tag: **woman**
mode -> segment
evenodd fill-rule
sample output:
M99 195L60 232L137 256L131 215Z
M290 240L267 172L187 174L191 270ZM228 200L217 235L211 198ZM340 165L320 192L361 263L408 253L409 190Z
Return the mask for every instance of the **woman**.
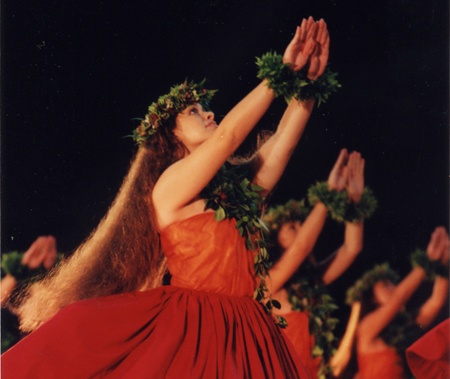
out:
M405 349L433 322L446 300L448 292L448 256L449 240L446 231L443 227L438 227L433 232L425 254L419 250L413 255L413 269L399 284L395 285L397 275L386 265L380 265L365 274L348 292L348 300L355 303L360 302L360 320L356 328L356 348L359 372L358 379L384 378L403 379L408 377L404 353ZM432 293L429 299L424 302L415 316L403 311L404 306L427 276L434 277L434 284Z
M272 189L280 177L306 125L314 104L314 94L304 101L304 92L292 92L300 81L313 89L321 82L328 58L329 40L326 23L310 19L303 21L279 62L275 64L282 76L270 76L273 54L258 63L265 79L227 114L218 126L207 106L213 94L198 84L185 82L173 88L149 107L149 112L133 135L140 147L114 204L95 232L49 279L31 289L30 299L22 306L22 328L27 331L38 328L2 357L3 377L23 378L29 375L49 377L72 377L233 378L237 377L278 378L307 377L263 303L270 300L263 278L265 250L256 226L257 202ZM275 133L247 164L235 167L224 165L265 113L280 88L291 100ZM167 265L172 277L170 286L160 286ZM258 294L265 294L261 304L252 298L255 286ZM251 171L250 181L241 173L245 170ZM24 356L26 364L19 363Z
M327 364L334 348L330 338L324 338L325 335L331 336L335 325L335 319L331 319L330 313L336 306L331 302L322 300L330 298L324 287L337 279L350 266L362 249L363 241L363 220L353 220L345 223L344 242L331 257L318 264L312 259L297 270L311 252L323 227L328 214L327 201L317 202L306 218L305 211L298 202L290 201L284 206L272 207L264 219L271 233L271 238L278 242L270 254L274 264L269 271L272 296L282 305L278 313L287 320L286 334L294 345L302 360L313 378L323 377L329 372ZM326 189L330 194L343 195L342 199L349 205L358 205L364 193L364 160L358 152L348 153L346 149L342 149L326 183ZM316 324L319 317L320 326ZM290 270L285 270L286 265Z

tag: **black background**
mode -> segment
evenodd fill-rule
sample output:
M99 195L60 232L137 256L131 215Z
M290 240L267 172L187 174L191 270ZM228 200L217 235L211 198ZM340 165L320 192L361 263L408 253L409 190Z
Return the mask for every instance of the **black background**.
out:
M283 51L303 17L325 18L331 35L330 67L338 73L343 88L315 111L293 158L272 198L272 202L283 202L291 197L302 198L310 184L326 178L341 148L360 151L366 160L366 181L379 199L379 210L366 224L365 248L353 266L335 285L342 289L373 264L387 260L403 274L409 268L409 254L416 246L425 247L434 226L448 224L448 0L345 1L317 0L304 1L268 0L155 1L37 0L30 2L4 0L2 4L2 111L1 146L2 192L1 203L2 251L23 250L40 234L54 234L62 251L70 252L89 234L104 214L120 185L135 147L128 135L137 123L131 118L144 116L148 105L172 85L188 77L198 81L206 77L209 88L219 88L212 105L217 120L258 83L254 58L269 50ZM332 224L327 226L317 250L329 251L342 241L342 230ZM285 105L277 99L261 126L271 130L276 124Z

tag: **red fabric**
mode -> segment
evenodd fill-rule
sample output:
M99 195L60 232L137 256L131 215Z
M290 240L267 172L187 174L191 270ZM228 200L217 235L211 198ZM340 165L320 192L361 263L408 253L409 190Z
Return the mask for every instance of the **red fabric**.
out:
M286 341L273 320L250 295L253 291L254 281L249 269L252 265L253 253L245 249L245 242L238 236L234 221L215 222L211 212L172 225L162 233L162 241L176 283L185 283L184 287L167 286L148 291L116 295L77 302L63 309L54 317L16 345L2 356L2 379L41 378L178 378L309 378L290 343ZM214 264L222 262L218 279L209 269L208 260ZM198 261L184 254L187 249L201 257ZM194 234L186 234L187 229L197 230ZM210 281L213 290L207 291Z
M358 379L407 379L401 362L401 358L393 348L387 348L382 350L369 353L357 353L359 373Z
M406 351L406 355L409 367L417 379L446 379L450 378L450 319L446 319L428 332L409 347Z
M315 337L309 333L309 318L306 312L293 311L282 315L286 320L288 325L285 331L287 336L294 346L295 349L306 369L312 378L318 378L318 374L320 367L320 357L312 358L312 351L315 345Z

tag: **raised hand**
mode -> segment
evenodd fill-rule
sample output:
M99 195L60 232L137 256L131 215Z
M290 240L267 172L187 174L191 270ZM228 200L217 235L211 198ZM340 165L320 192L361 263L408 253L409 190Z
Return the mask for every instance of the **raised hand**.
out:
M310 61L307 75L309 79L313 80L317 80L323 73L326 67L328 61L329 55L329 48L330 42L329 33L325 21L322 19L316 22L317 28L313 32L315 33L313 37L315 41L314 50L310 57Z
M43 265L47 269L51 268L54 264L57 258L57 254L56 239L52 236L41 236L36 239L25 253L22 259L22 265L27 266L31 269L35 269Z
M361 156L360 152L352 152L349 156L347 165L348 167L348 179L346 188L349 197L352 202L358 203L362 196L364 189L364 172L365 160Z
M440 260L444 264L448 265L449 255L449 237L444 227L436 227L431 236L429 243L427 247L427 254L428 258L432 261L436 261Z
M285 51L283 57L283 63L290 64L293 71L298 71L304 67L307 64L310 57L316 47L316 43L314 37L318 26L312 17L309 17L308 20L303 19L301 25L297 27L295 34Z
M347 168L348 152L345 148L341 150L339 155L330 173L327 181L329 190L335 190L340 191L344 189L347 183L348 179L348 166Z

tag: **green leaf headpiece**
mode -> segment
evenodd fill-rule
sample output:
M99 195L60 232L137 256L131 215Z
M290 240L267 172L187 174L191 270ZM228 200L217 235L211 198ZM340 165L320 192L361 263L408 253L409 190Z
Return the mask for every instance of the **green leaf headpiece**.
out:
M208 90L203 87L205 79L198 83L186 80L182 83L171 87L169 93L159 97L157 101L152 103L148 108L148 112L140 124L133 132L132 136L135 142L141 145L154 134L167 122L189 106L196 103L200 103L204 108L209 109L209 103L217 90Z
M366 272L361 278L356 281L354 285L347 290L346 297L346 303L350 305L354 303L362 300L363 293L373 287L377 282L382 281L390 281L393 283L397 283L399 279L399 276L393 269L392 270L387 262L376 266L372 269Z
M277 233L280 229L283 224L289 222L293 222L298 221L303 222L311 209L305 204L305 199L299 200L291 199L282 205L278 205L270 207L262 219L268 230L272 233Z

